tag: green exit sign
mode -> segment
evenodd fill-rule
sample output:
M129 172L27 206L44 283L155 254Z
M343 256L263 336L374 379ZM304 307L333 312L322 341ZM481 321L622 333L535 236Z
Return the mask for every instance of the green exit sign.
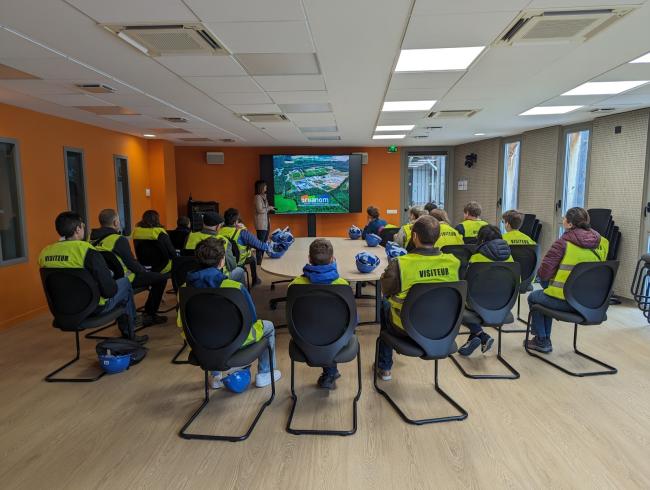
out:
M398 148L397 145L392 145L388 147L388 152L391 153L396 153L398 152Z

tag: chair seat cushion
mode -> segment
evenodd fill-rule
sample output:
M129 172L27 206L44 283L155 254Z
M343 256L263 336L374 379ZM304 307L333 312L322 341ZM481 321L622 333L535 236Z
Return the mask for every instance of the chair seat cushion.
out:
M462 324L466 325L469 323L487 325L479 315L474 310L465 309L463 315ZM509 312L504 320L503 324L509 324L514 322L514 318L513 313Z
M426 360L443 359L456 352L457 350L457 346L455 341L452 342L448 351L446 352L441 352L439 356L427 356L423 349L414 341L411 338L399 335L396 335L388 331L382 331L380 334L381 339L399 353L399 354L411 357L419 357Z
M536 311L544 315L555 319L561 321L572 323L576 323L581 324L586 320L581 315L575 312L566 312L564 311L551 309L538 304L533 304L530 311Z
M252 364L264 352L268 345L268 341L265 337L260 340L237 351L226 361L226 365L217 367L217 370L224 371L231 368L245 366ZM200 364L193 351L190 351L188 358L188 362L193 365L200 366Z
M57 324L56 319L52 322L55 327L65 331L83 330L96 328L104 326L116 321L116 319L125 314L125 310L124 307L118 307L109 312L90 316L81 322L76 329L72 328L63 327Z
M353 335L345 346L334 356L333 363L346 363L355 359L359 351L359 344L356 335ZM289 345L289 350L290 358L294 361L304 363L311 367L327 367L319 364L314 364L310 362L305 354L292 339Z

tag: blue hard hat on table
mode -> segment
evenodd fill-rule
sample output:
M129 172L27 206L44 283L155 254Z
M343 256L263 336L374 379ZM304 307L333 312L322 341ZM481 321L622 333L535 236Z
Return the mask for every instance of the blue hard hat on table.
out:
M380 263L380 259L376 255L363 251L355 255L355 260L357 268L361 273L369 273L376 269Z
M381 242L382 238L375 234L367 234L366 237L366 242L369 247L373 247L378 246Z
M358 227L356 225L352 225L349 229L348 233L350 239L355 240L360 238L362 234L362 230Z

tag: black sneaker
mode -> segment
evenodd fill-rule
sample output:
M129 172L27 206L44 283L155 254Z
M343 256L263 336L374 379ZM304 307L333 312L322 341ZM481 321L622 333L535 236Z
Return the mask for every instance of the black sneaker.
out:
M319 388L325 389L332 390L336 389L336 380L342 375L338 372L333 375L322 373L317 382Z
M481 344L481 340L478 336L474 336L469 338L465 344L458 349L459 354L463 356L468 356L472 354Z
M142 326L147 327L158 324L163 324L167 322L168 318L169 317L155 314L151 315L145 312L142 316Z
M480 336L481 344L481 352L484 353L491 349L492 346L494 342L494 339L489 335L487 333L483 332Z
M537 351L543 353L552 353L552 345L550 339L541 339L535 336L530 340L524 342L524 346L528 349Z

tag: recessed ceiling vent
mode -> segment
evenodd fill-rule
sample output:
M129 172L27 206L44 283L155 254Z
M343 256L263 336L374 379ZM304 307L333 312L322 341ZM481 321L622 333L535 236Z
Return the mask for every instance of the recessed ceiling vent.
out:
M607 107L609 108L596 108L589 111L591 113L598 113L615 111L616 109L612 107Z
M116 91L108 85L96 83L98 84L77 84L76 86L80 89L87 92L92 93L97 93L104 94L109 93L113 93Z
M137 25L123 26L109 25L103 26L137 49L152 57L186 55L221 55L228 54L227 50L200 24L180 24L176 25Z
M239 114L239 116L247 122L256 123L282 122L288 121L288 117L283 114L276 114L254 113L249 113L247 114Z
M163 117L162 119L172 123L187 123L187 119L182 117Z
M520 15L506 30L495 44L500 45L508 45L532 43L538 44L543 43L583 42L609 26L632 10L632 8L607 8L576 10L529 10Z
M443 110L439 111L435 111L428 114L427 118L442 119L452 119L467 118L471 117L476 114L480 110Z
M224 138L219 140L219 141L225 143L234 143L235 141L235 139L231 138Z

